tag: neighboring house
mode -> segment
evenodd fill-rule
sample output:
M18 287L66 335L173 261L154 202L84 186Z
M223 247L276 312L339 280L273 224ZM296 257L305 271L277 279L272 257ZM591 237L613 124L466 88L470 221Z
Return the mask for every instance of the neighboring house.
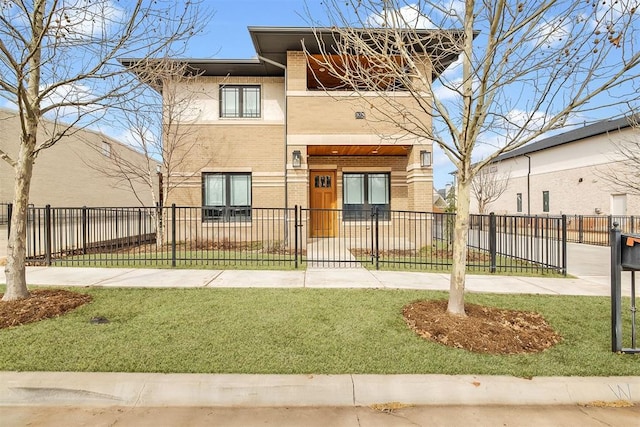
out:
M146 167L146 158L135 150L100 133L82 129L77 129L70 135L64 137L53 146L41 151L35 160L31 185L29 203L38 206L50 205L56 207L114 207L152 205L152 199L149 188L137 183L136 188L141 201L136 198L130 186L122 176L108 176L104 173L116 153L120 156L139 163L141 167ZM0 109L0 147L12 157L17 159L20 137L19 120L15 111ZM0 159L0 202L9 202L13 201L14 179L14 171L6 161ZM45 120L39 130L43 139L47 129L53 125Z
M632 126L628 118L607 120L579 128L532 143L498 157L488 167L488 173L493 173L503 176L510 174L508 187L498 200L491 203L488 210L497 214L510 214L553 215L568 214L591 215L632 215L640 212L640 195L630 193L626 190L613 186L607 177L611 170L621 167L619 151L616 142L640 140L640 130ZM473 200L472 206L477 209L477 201Z
M372 207L383 209L432 211L433 197L431 158L432 141L397 135L394 125L377 122L375 131L370 120L372 103L378 102L375 91L364 101L347 88L340 88L338 80L326 74L325 69L308 60L302 49L302 40L311 54L321 54L312 28L250 27L249 31L256 50L256 60L223 60L193 59L185 60L194 71L200 74L196 82L180 83L193 97L189 118L196 143L190 148L183 168L167 178L175 183L178 176L182 181L173 188L169 202L189 206L205 206L202 221L237 220L249 216L252 208L297 206L316 209L344 209L342 217L335 221L311 221L309 236L333 236L339 223L368 218ZM328 47L332 41L331 30L325 28L322 35ZM457 55L453 55L440 65L443 70L456 59ZM397 89L398 98L406 96L407 106L413 101L409 95ZM135 58L121 61L126 66L135 64ZM328 94L322 87L334 87Z
M437 190L439 191L434 190L433 197L433 207L432 211L437 213L441 213L445 212L448 205L440 190Z

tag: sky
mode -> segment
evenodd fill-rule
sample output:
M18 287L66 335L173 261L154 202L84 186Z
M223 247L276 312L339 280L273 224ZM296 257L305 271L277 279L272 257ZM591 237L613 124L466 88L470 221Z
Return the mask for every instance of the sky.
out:
M243 59L255 57L255 51L248 32L247 27L252 26L309 26L309 21L305 8L305 0L217 0L207 2L213 9L214 15L202 34L193 38L188 48L187 54L192 57L205 58L234 59ZM318 0L309 0L309 10L316 14L323 13Z

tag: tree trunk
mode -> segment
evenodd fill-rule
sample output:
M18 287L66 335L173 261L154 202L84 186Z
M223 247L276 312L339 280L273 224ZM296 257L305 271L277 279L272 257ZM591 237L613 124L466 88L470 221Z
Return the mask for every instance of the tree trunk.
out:
M450 278L450 287L447 313L460 316L465 316L464 304L467 246L469 223L470 191L470 181L459 180L457 187L457 209L455 219L453 249L452 270Z
M10 301L22 299L29 297L29 292L27 286L25 269L27 212L29 197L29 190L32 176L33 162L33 147L35 147L35 134L37 130L37 122L28 124L32 131L22 143L18 160L15 170L15 177L13 207L11 222L11 229L8 244L7 262L5 267L6 283L6 291L2 299L4 301Z

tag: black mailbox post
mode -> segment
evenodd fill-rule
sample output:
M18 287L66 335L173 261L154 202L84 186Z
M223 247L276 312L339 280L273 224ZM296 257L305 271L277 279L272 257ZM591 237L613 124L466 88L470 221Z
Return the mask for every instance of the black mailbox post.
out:
M626 353L640 353L640 349L636 345L636 303L635 280L635 272L640 270L640 234L622 234L618 228L618 224L614 222L610 238L611 246L611 310L612 332L612 351ZM623 348L622 337L622 287L621 283L622 275L622 271L629 271L631 275L631 348Z

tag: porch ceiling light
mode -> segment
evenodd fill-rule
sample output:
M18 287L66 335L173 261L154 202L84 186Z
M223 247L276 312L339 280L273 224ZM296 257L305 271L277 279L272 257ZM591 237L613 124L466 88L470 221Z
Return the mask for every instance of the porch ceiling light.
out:
M431 166L432 162L431 152L430 151L422 150L424 151L420 151L420 164L423 168Z
M299 168L301 167L302 159L301 153L299 150L295 150L292 154L292 164L294 168Z

